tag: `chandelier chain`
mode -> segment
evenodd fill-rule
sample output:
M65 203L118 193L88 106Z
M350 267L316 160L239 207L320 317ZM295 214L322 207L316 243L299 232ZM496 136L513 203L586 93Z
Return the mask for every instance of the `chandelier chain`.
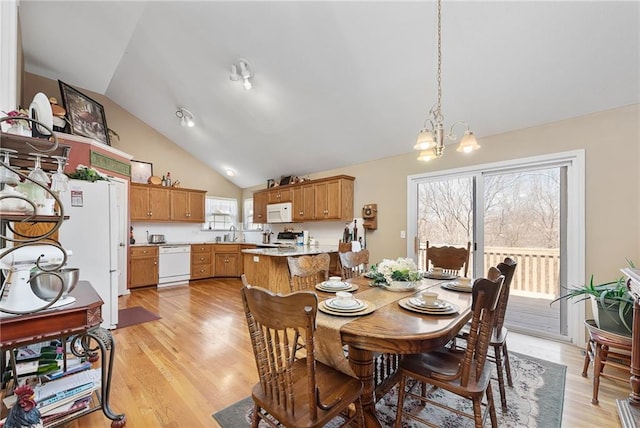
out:
M441 0L438 0L437 19L437 56L438 54L437 63L437 105L435 113L435 118L437 122L442 122L443 120L441 109L442 88L441 77L442 62L441 43Z

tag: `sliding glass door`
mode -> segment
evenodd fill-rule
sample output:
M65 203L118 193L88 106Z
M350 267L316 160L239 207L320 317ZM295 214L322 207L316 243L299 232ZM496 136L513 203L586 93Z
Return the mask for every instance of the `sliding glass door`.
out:
M573 341L579 344L583 341L582 324L585 308L581 305L567 305L565 301L549 304L560 295L565 284L583 283L584 279L584 195L583 152L570 153L412 176L408 180L408 228L410 237L415 237L413 245L408 245L408 254L416 259L421 268L426 268L425 242L441 245L465 246L467 241L472 241L473 277L485 276L487 270L507 257L514 257L519 264L512 285L506 323L512 330L553 338Z

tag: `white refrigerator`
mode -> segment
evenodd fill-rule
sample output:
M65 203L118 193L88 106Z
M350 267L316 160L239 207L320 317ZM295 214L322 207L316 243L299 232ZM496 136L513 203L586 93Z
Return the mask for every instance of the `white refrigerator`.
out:
M72 255L68 257L67 266L80 268L79 279L88 281L99 294L104 303L102 307L103 328L114 329L118 322L118 263L117 252L119 244L118 233L119 220L117 198L115 185L107 181L92 182L80 180L69 180L69 190L61 193L60 198L64 207L64 215L69 217L59 228L59 241L64 248L72 251Z

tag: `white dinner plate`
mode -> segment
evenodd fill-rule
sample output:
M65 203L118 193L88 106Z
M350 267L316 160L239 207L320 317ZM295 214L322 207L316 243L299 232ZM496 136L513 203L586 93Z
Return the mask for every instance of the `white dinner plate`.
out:
M334 310L343 311L358 311L364 309L366 305L363 301L357 299L353 299L353 302L349 302L351 305L346 305L337 299L333 298L325 301L325 305L330 308Z
M429 315L447 315L454 314L459 312L459 307L453 304L451 304L449 308L445 310L433 310L428 308L416 306L410 303L411 297L399 300L398 303L401 307L410 311L416 312Z
M426 278L435 279L455 279L459 277L456 275L448 274L444 273L440 274L436 274L429 271L424 274L425 279Z
M444 283L446 284L441 284L441 287L445 289L456 291L460 292L471 293L473 289L472 287L460 286L453 285L450 283Z
M364 307L360 309L355 311L351 310L348 311L335 309L331 307L326 304L327 300L319 303L318 308L320 311L330 315L348 317L352 317L370 314L370 313L374 312L376 308L375 305L363 300Z
M36 120L51 129L53 128L53 115L51 105L45 93L39 92L34 97L29 109L29 118ZM50 132L42 126L38 125L37 129L40 134L46 135L50 135Z
M321 284L316 284L315 288L320 291L331 293L335 293L339 291L349 291L347 292L358 290L358 287L359 288L357 284L346 283L348 287L339 289L333 288L327 288L323 286L323 284L319 283Z
M409 303L420 308L428 309L433 310L447 310L451 308L451 303L443 300L438 299L432 304L426 304L423 300L418 297L414 297L409 300Z
M328 290L344 290L350 288L350 284L343 282L337 282L325 281L321 283L322 287Z

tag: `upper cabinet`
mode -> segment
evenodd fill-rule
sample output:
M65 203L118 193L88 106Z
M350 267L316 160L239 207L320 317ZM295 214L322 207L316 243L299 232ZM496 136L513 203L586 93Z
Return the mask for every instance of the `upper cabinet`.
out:
M353 216L354 190L354 177L343 175L314 180L292 185L282 186L277 189L268 189L254 193L254 223L266 223L266 205L271 203L292 202L292 218L294 222L333 220L351 220Z
M130 216L132 221L170 221L170 196L168 188L131 183L130 188Z
M266 206L268 203L268 199L269 193L264 191L254 193L253 200L253 223L266 223Z
M131 183L130 188L130 215L131 221L188 222L200 223L204 223L205 219L205 191L186 189L165 187L150 185Z
M310 221L315 218L315 188L313 184L303 184L292 189L293 201L293 208L292 217L294 221L301 222Z
M170 216L172 221L204 223L205 219L205 191L200 191L181 189L172 189L170 193L171 204L171 214Z
M280 189L273 190L268 191L268 204L278 203L285 202L292 202L292 189L288 187Z

